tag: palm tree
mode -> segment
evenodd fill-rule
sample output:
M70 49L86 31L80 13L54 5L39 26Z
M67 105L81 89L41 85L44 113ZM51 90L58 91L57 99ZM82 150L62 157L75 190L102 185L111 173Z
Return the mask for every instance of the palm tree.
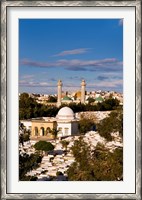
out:
M53 137L55 140L56 141L58 134L59 130L58 130L55 128L54 127L51 131L51 133L53 136Z

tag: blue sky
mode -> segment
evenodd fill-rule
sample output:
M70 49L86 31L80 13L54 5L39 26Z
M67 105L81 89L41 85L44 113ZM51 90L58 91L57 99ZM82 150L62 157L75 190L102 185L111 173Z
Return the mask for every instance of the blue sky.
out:
M87 84L86 89L88 91L102 90L123 92L123 23L121 19L20 19L19 22L19 92L23 92L47 94L52 94L57 93L57 82L60 78L63 83L63 91L76 91L80 89L81 80L85 79Z

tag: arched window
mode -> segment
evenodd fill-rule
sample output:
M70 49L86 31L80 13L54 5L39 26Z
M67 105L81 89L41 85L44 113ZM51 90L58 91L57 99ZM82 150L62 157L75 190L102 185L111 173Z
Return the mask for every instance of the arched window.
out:
M46 134L47 136L50 132L51 134L51 129L52 128L48 127L46 129Z
M37 136L38 136L38 128L36 126L34 129L34 135Z
M44 127L41 127L40 130L40 136L44 136L45 132L44 134Z

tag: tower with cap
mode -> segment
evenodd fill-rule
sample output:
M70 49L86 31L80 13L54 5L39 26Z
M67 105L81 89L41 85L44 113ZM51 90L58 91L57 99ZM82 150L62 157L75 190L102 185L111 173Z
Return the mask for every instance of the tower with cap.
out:
M58 108L61 104L61 100L62 90L62 85L63 85L61 80L59 80L57 86L57 91L58 95L56 96L58 96L57 103Z
M81 103L83 103L84 105L85 101L85 92L86 84L85 80L82 80L81 85Z

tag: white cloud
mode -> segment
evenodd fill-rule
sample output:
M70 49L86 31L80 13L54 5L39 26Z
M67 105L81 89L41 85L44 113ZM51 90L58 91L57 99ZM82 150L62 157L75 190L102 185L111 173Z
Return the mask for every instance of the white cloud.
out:
M30 75L29 74L21 76L21 79L30 79L34 78L34 75Z
M104 58L106 59L96 60L79 60L75 59L69 60L64 59L58 60L54 62L41 62L26 60L21 60L20 64L22 65L36 67L41 67L45 68L54 67L63 67L68 70L75 71L89 71L102 70L100 69L104 70L108 69L109 70L118 70L122 68L118 68L115 66L123 66L123 63L115 58Z
M63 51L53 56L60 56L73 55L82 54L87 52L89 48L79 48L81 49L76 49Z
M25 80L20 80L19 83L20 86L29 87L55 87L57 86L46 82L39 82L29 81L29 82Z

